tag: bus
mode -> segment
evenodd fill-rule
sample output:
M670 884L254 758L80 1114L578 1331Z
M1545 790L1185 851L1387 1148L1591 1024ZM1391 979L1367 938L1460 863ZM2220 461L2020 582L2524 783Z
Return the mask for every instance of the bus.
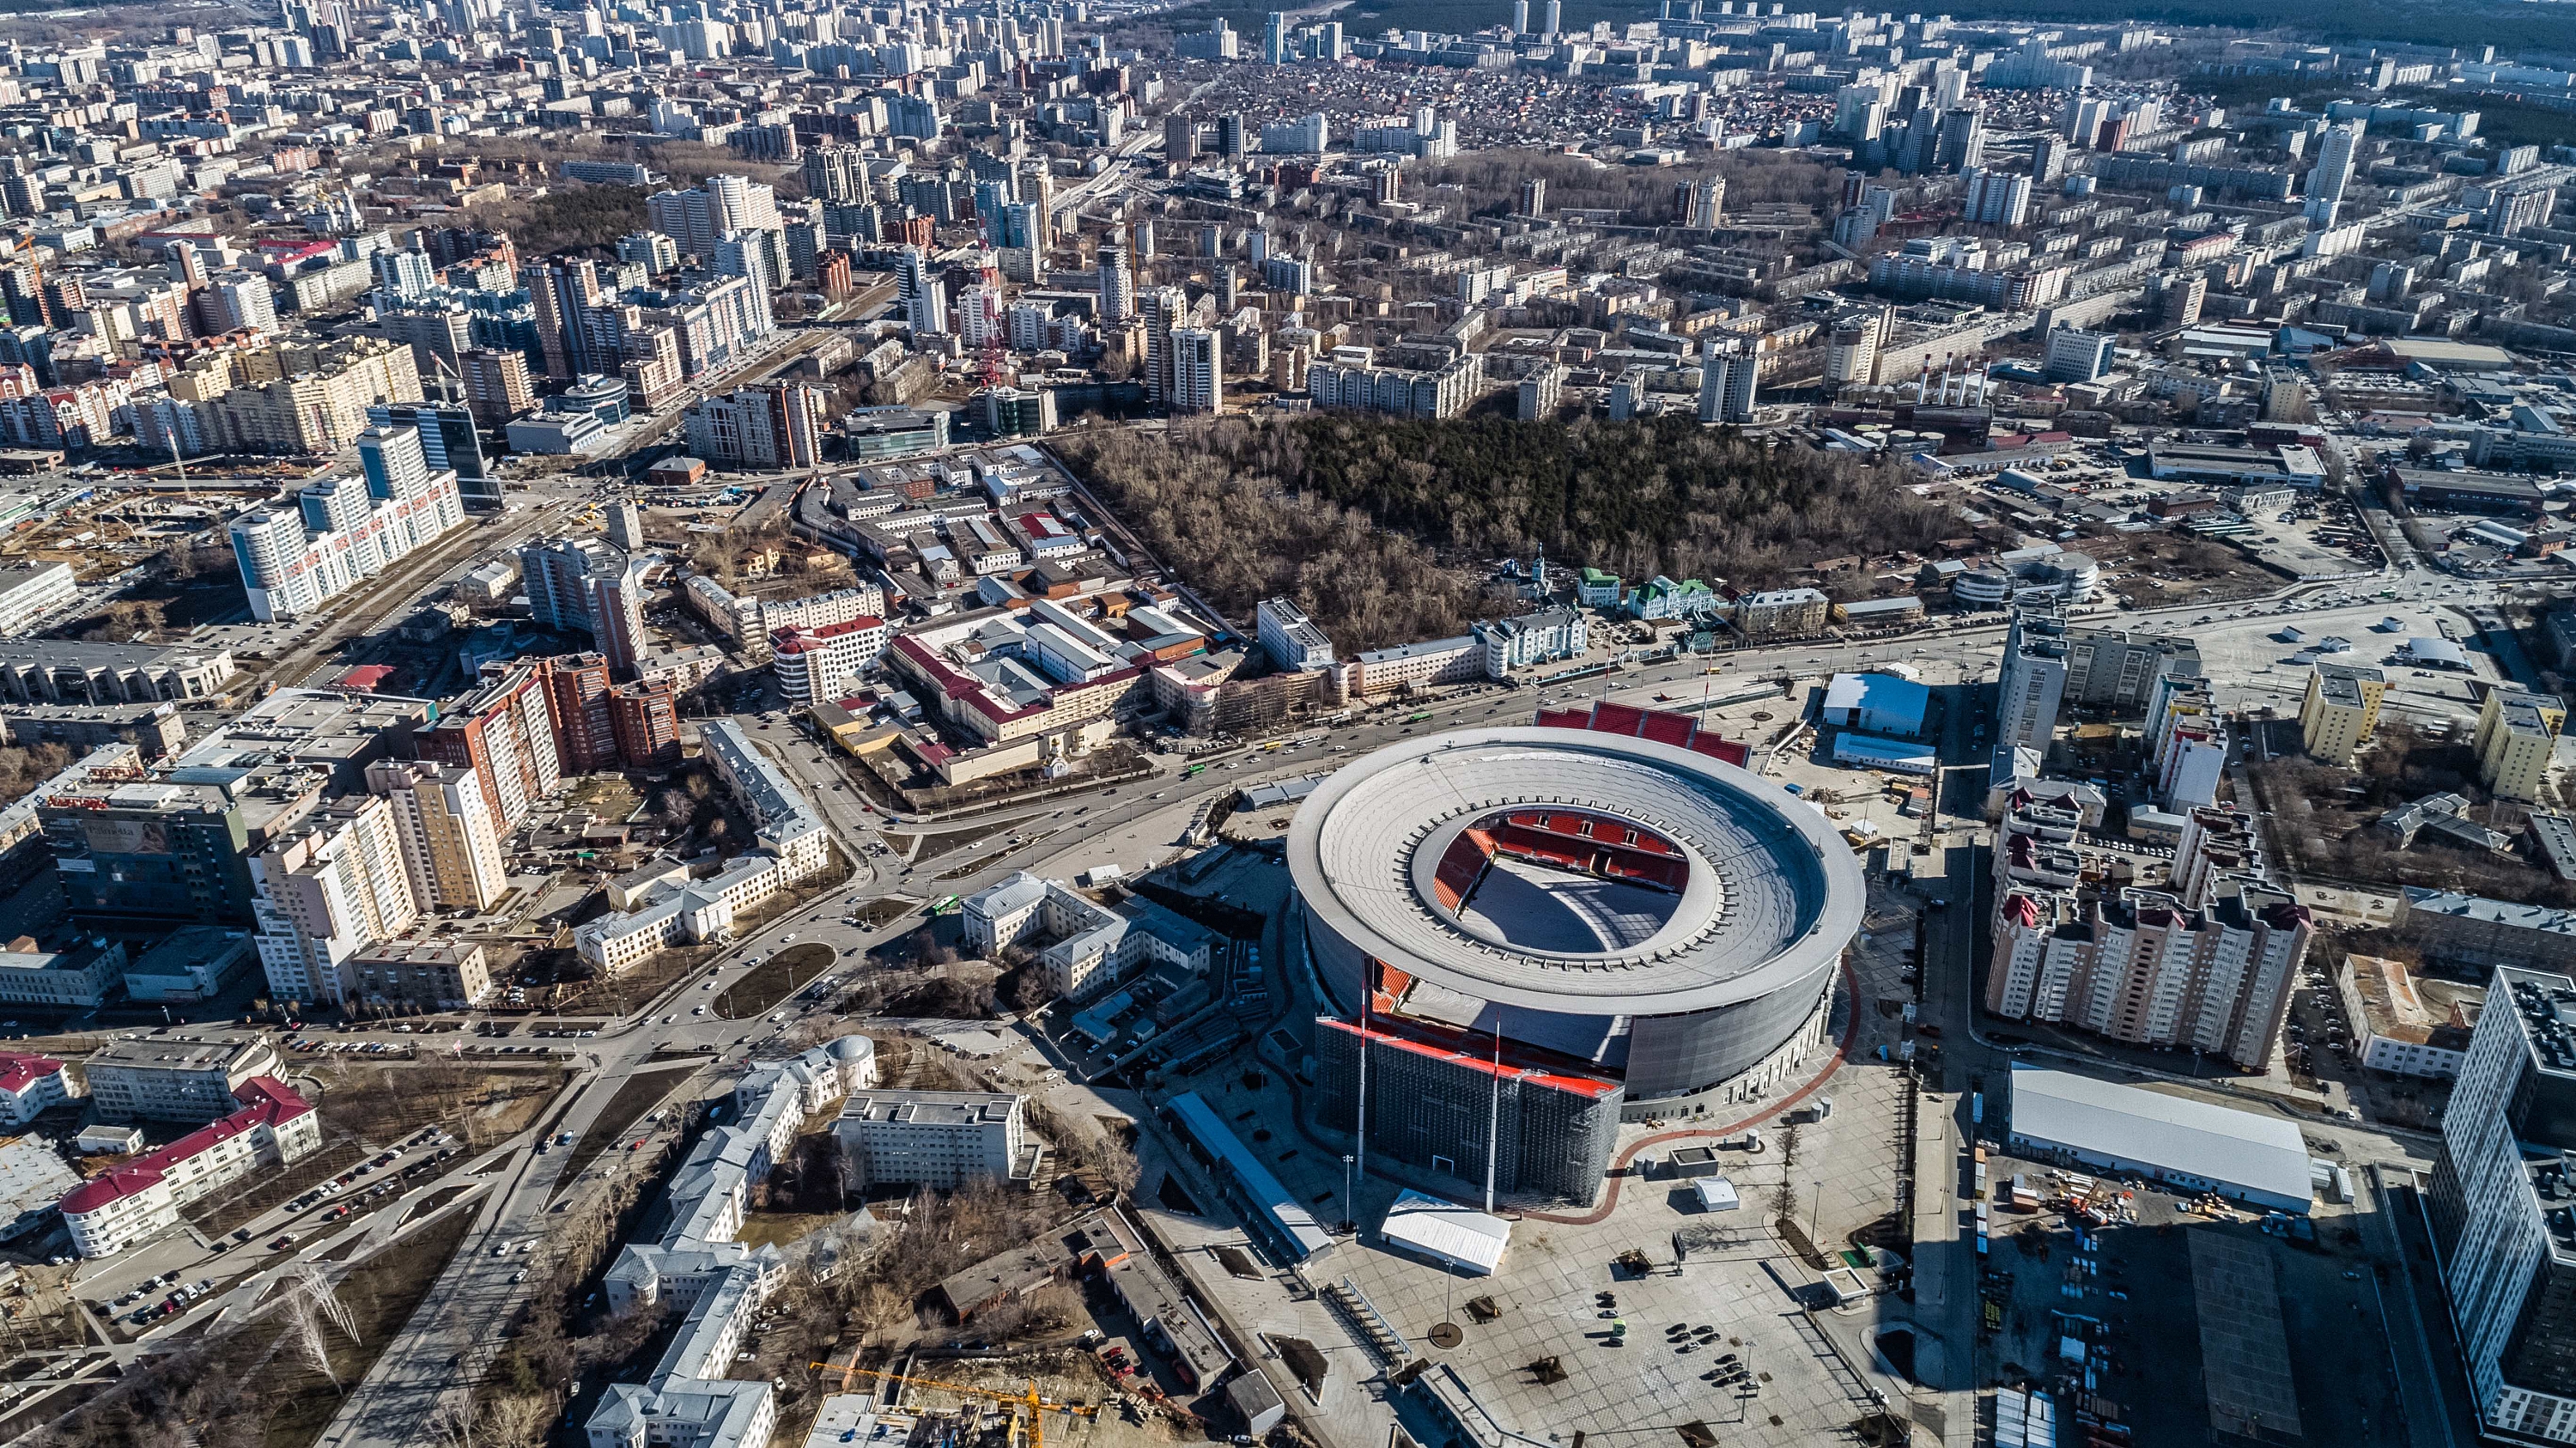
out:
M925 913L934 918L959 907L962 902L962 896L952 894L933 902Z
M1409 725L1423 723L1431 718L1431 713L1426 710L1411 714L1404 722Z
M1180 777L1185 780L1195 777L1204 771L1208 767L1203 763L1194 763L1186 766L1181 772Z

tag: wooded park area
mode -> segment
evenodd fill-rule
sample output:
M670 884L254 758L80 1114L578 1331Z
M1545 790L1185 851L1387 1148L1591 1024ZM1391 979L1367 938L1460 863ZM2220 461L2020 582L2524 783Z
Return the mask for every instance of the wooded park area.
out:
M1056 445L1069 464L1163 562L1231 617L1246 620L1262 597L1296 596L1345 653L1459 633L1471 619L1507 611L1480 598L1492 560L1545 553L1552 565L1611 570L1634 584L1662 574L1756 589L1777 586L1822 558L1924 548L1961 530L1956 511L1908 492L1901 468L1755 440L1679 418L1561 423L1473 417L1434 421L1339 413L1293 418L1232 417L1176 426L1162 435L1096 427L1064 436Z

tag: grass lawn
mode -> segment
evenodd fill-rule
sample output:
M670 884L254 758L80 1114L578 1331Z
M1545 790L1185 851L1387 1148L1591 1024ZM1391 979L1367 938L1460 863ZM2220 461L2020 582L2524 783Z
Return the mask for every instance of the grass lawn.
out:
M729 1019L748 1019L770 1011L823 972L838 958L830 946L810 942L786 947L770 957L716 998L714 1012Z

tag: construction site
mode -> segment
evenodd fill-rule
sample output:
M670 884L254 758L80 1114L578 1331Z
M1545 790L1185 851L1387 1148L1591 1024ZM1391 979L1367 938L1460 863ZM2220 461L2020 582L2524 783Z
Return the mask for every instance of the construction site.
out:
M1085 1344L965 1357L906 1357L901 1371L818 1363L818 1376L841 1387L825 1399L807 1443L919 1444L931 1448L1163 1448L1176 1442L1205 1441L1211 1430L1187 1412L1159 1399L1115 1387L1116 1374L1101 1359L1118 1348L1093 1331Z

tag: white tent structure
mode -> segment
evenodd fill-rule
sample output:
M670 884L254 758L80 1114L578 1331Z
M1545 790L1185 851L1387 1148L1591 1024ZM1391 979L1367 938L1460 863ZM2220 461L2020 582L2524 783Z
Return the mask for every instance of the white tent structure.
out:
M1393 1203L1380 1227L1381 1237L1388 1243L1451 1269L1475 1275L1490 1275L1497 1270L1508 1247L1511 1223L1502 1218L1406 1189Z

